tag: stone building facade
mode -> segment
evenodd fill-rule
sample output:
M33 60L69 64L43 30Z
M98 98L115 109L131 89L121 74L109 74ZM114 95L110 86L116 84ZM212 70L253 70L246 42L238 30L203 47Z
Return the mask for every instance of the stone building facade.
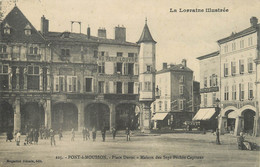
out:
M105 29L99 29L96 37L92 35L89 26L86 33L60 32L55 32L49 31L49 20L43 16L41 19L41 31L38 32L20 10L16 5L1 23L0 50L0 83L1 89L0 126L3 131L12 130L20 130L24 131L29 128L38 128L42 126L50 128L68 130L75 129L80 131L83 127L100 129L104 126L108 128L116 127L118 129L124 129L128 127L135 129L139 128L143 121L139 119L142 108L139 102L139 56L140 46L145 42L133 43L126 41L126 29L123 27L115 27L115 39L107 39ZM155 49L148 47L146 51L155 53ZM144 29L148 28L147 22ZM150 87L154 86L151 82Z

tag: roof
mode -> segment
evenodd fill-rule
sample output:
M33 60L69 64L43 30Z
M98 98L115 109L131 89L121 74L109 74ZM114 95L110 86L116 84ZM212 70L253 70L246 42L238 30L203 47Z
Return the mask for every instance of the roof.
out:
M44 38L34 27L19 9L16 5L8 14L4 19L1 24L1 34L0 41L7 42L12 42L25 43L29 42L32 43L45 43ZM9 25L11 33L9 34L4 34L3 28L5 25ZM23 30L30 28L31 28L31 35L25 35L25 31Z
M193 72L190 68L186 67L181 64L176 64L178 65L170 65L170 67L166 69L163 69L157 72L156 74L158 74L172 71L185 72Z
M201 60L209 58L214 57L219 55L219 51L215 51L215 52L205 55L204 55L196 58L199 60Z
M216 111L215 108L202 108L204 109L200 109L193 118L192 120L207 120L211 119L213 115L214 115Z
M150 42L155 43L157 42L153 39L147 24L146 22L145 25L143 29L143 31L140 38L137 43L140 44L138 43L146 42Z
M48 32L44 37L48 40L60 42L87 42L91 43L106 44L119 45L136 46L140 46L135 43L134 43L123 41L113 39L101 38L93 36L88 37L88 35L86 34L81 33L63 32ZM69 33L69 37L67 37L67 38L62 35L65 33Z
M238 38L242 37L246 35L252 34L252 33L256 32L259 26L259 24L258 24L254 26L252 26L239 32L235 33L233 33L229 36L225 38L223 38L217 41L219 44L222 44Z

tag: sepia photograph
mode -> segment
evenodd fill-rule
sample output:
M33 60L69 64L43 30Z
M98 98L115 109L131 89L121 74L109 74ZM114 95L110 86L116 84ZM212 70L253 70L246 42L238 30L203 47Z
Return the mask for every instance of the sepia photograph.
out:
M96 0L0 0L0 167L65 167L81 166L96 167L161 167L224 167L260 167L260 162L260 13L260 1L228 0L215 1L211 0Z

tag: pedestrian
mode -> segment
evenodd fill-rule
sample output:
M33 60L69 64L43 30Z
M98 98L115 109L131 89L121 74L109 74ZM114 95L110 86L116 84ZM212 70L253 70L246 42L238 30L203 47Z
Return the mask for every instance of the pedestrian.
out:
M13 136L13 134L11 130L10 129L7 133L6 139L6 143L8 141L12 142Z
M31 128L29 133L28 136L28 144L32 144L33 140L33 129Z
M43 127L41 126L39 130L40 135L40 139L43 139Z
M20 146L20 137L21 135L19 130L16 134L16 145L19 146Z
M62 128L60 128L58 132L59 136L59 139L60 141L63 136L62 133Z
M92 129L92 135L93 143L96 139L96 130L94 126Z
M114 127L113 126L112 131L113 139L115 139L116 133L116 128Z
M55 140L55 134L53 129L51 127L50 132L51 146L54 145L55 146L56 145Z
M90 133L88 128L86 128L86 140L90 140Z
M36 129L35 128L34 135L34 144L38 144L39 134L38 130Z
M75 136L75 132L73 127L71 133L72 134L71 141L74 141Z
M85 126L82 131L83 139L84 142L86 139L86 131Z
M104 125L102 129L101 130L101 131L103 142L105 142L106 128Z
M129 141L130 141L130 131L128 127L126 129L126 140Z
M220 145L220 137L219 139L220 135L218 127L216 130L216 144L219 145Z

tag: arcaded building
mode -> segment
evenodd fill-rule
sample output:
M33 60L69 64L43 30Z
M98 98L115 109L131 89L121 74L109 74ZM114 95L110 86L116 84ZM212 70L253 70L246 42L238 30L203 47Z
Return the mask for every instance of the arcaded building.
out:
M0 128L2 131L13 130L20 130L25 131L29 128L38 128L42 126L50 128L68 130L75 129L80 131L84 126L90 129L94 127L98 129L104 126L108 128L116 127L118 129L125 129L127 126L135 129L139 128L142 123L139 119L140 114L139 91L139 61L138 57L141 44L146 43L145 38L148 30L150 32L146 23L138 43L126 42L126 27L115 27L115 39L109 39L107 38L105 29L99 29L96 36L92 35L90 27L86 28L86 33L62 32L53 32L49 30L49 20L43 16L41 19L41 30L37 31L16 5L1 23L0 54L0 81L1 87ZM152 90L153 85L151 81L150 85L143 87ZM145 50L149 51L150 47Z

